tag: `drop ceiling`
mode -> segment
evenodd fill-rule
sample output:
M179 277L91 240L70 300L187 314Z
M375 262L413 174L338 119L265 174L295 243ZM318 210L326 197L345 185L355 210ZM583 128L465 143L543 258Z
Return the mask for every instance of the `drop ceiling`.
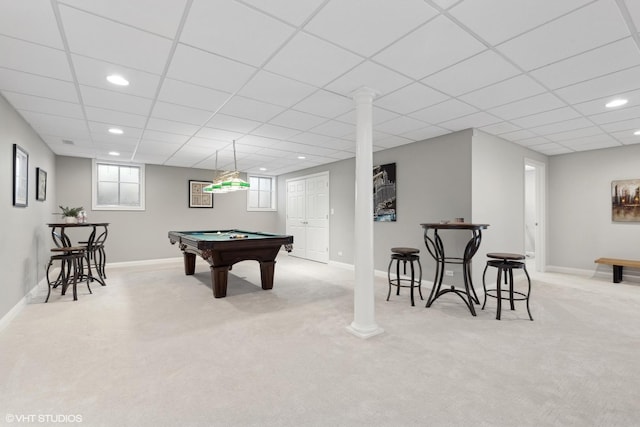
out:
M373 145L377 151L473 127L547 155L553 155L639 143L640 119L640 1L636 0L97 0L5 0L0 3L0 91L57 155L116 160L108 152L120 152L119 161L212 169L225 169L233 168L232 140L236 140L238 169L245 172L278 175L355 156L355 114L352 93L365 85L379 92L374 101ZM131 82L127 87L112 86L105 77L117 73ZM628 104L611 109L604 105L614 98L627 98ZM107 132L113 127L124 130L120 136Z

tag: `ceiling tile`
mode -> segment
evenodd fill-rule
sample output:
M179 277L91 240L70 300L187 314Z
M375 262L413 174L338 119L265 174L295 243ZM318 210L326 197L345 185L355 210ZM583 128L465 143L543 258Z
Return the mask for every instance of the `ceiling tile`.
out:
M623 0L626 6L630 16L636 28L636 30L640 31L640 3L636 0Z
M81 107L76 103L74 103L52 99L39 97L11 92L4 92L4 96L12 105L16 109L48 114L53 114L71 118L84 119L84 116Z
M419 141L424 140L449 133L449 130L444 129L440 127L434 126L428 126L422 128L402 133L401 136L415 141ZM389 147L390 139L385 139L376 142L384 146ZM400 142L399 138L396 142Z
M412 82L412 80L384 67L369 61L366 61L332 82L326 86L326 89L346 96L350 96L358 89L364 87L368 87L379 93L379 96L389 93Z
M202 138L216 140L221 141L225 141L229 143L242 137L243 133L239 132L213 128L205 127L200 129L196 135L197 137Z
M27 42L3 36L0 36L0 52L2 52L2 66L11 69L72 82L72 77L66 55L64 51Z
M288 110L277 116L268 123L294 129L305 131L327 121L326 118L292 110Z
M531 70L603 45L628 36L629 32L625 23L614 0L601 0L526 33L499 46L497 48L526 70ZM571 37L566 37L567 33L571 33Z
M317 133L323 135L339 138L344 136L355 132L355 126L351 124L341 122L334 120L330 121L322 124L312 129L312 133Z
M323 38L367 57L377 52L402 36L412 29L434 17L437 13L434 9L421 0L396 0L392 2L385 0L352 0L350 1L336 1L330 2L305 26L306 30Z
M273 104L289 107L297 103L314 92L316 88L310 85L303 83L265 71L260 71L243 87L239 94L244 96Z
M279 139L286 139L300 132L299 130L287 128L270 124L265 124L252 131L252 134L265 137Z
M358 64L362 59L351 53L313 36L303 33L299 33L270 60L264 69L304 82L320 87L333 80Z
M93 0L89 1L83 0L63 0L65 4L94 13L125 24L167 37L173 38L175 35L186 4L186 0L174 0L158 2L158 0Z
M221 113L233 116L240 117L261 122L266 122L284 110L283 107L254 100L239 96L234 96L231 100L224 105L220 111Z
M212 115L209 111L192 108L160 101L155 103L151 116L155 118L171 120L196 125L200 125L205 124Z
M528 130L524 129L522 130L521 130L510 132L500 135L501 137L510 141L520 141L529 138L535 137L535 134Z
M65 29L66 36L71 52L138 69L157 74L161 74L167 61L169 52L172 44L170 40L68 7L60 6L60 12Z
M19 0L5 1L7 7L3 7L2 13L0 13L0 33L9 36L19 39L59 49L63 49L63 45L52 8L50 0L33 0L27 1Z
M557 109L567 105L557 97L549 93L542 93L542 94L510 103L488 110L492 114L504 119L507 120L539 113L545 111Z
M598 136L597 138L590 137L592 138L581 139L568 141L563 141L562 145L571 149L578 151L598 149L613 147L617 146L621 146L622 144L614 139L607 135L602 136Z
M400 117L400 114L375 106L375 100L374 98L373 115L372 120L374 125L375 125ZM357 121L356 114L356 110L354 109L346 113L336 117L335 119L342 122L355 124Z
M475 0L461 2L449 11L457 19L490 43L497 44L538 26L548 21L558 17L576 8L588 3L593 0L564 0L560 1L546 0L542 6L540 0Z
M181 145L187 141L189 137L185 135L180 135L176 134L157 131L153 130L145 129L143 136L143 140L148 140L160 142L164 143L177 144Z
M556 63L531 72L530 74L548 87L554 89L583 81L623 69L640 65L640 53L633 39L629 37L624 39Z
M377 106L401 113L405 114L419 110L446 100L448 96L434 90L419 83L414 83L387 95L386 95L374 101Z
M167 76L171 78L231 93L235 92L243 86L257 70L253 67L212 54L205 51L187 46L183 44L179 44L171 60L171 63L167 72Z
M402 135L409 132L425 128L428 124L422 121L411 118L404 116L400 117L375 126L375 130L385 133L395 135Z
M564 141L578 138L604 134L604 132L599 127L593 126L580 129L573 130L546 135L546 139L556 142L560 142Z
M86 86L80 86L80 89L84 104L90 106L109 109L147 116L150 112L152 102L150 99L129 95L123 93Z
M435 124L450 120L476 112L477 109L467 104L455 99L448 99L448 100L432 106L411 113L410 116L428 123Z
M630 91L640 89L640 66L631 68L587 81L556 90L555 92L566 101L570 103L579 103L609 96L611 96Z
M108 132L109 128L113 127L110 123L89 121L88 124L94 141L112 141L123 140L136 142L139 140L143 133L142 129L133 127L119 126L123 131L124 133L120 135L115 135Z
M61 101L78 102L76 89L73 83L45 77L38 76L6 69L0 68L0 90L5 91L9 91L60 100Z
M163 82L161 90L157 99L167 102L208 111L215 111L223 105L230 98L230 94L220 91L191 84L167 78Z
M444 68L469 57L485 49L485 46L472 36L457 26L450 20L442 15L398 41L375 56L374 60L388 66L416 79L421 79Z
M181 42L233 59L255 66L260 66L294 33L294 28L254 9L236 2L231 2L224 0L194 0L180 38Z
M440 126L450 130L455 131L473 128L478 128L499 122L501 120L485 112L478 112L466 116L440 123Z
M430 86L453 96L457 96L492 84L520 74L519 69L507 61L501 56L495 52L487 50L472 57L449 67L422 80L422 82Z
M533 128L531 128L532 131L540 135L547 135L571 130L589 127L593 125L590 121L584 118L577 118L571 120L550 124L545 125Z
M149 98L155 97L160 81L160 76L153 74L90 58L78 55L71 55L74 68L79 84L89 86ZM114 85L108 82L106 77L113 74L121 75L129 81L131 85L122 87Z
M323 90L319 90L295 105L294 108L301 111L317 115L328 118L333 118L345 113L353 109L355 105L353 99Z
M632 130L630 131L640 130L640 117L635 119L627 120L616 122L604 124L599 127L608 132L612 132L623 131Z
M106 109L87 106L85 108L87 119L91 121L110 124L113 126L126 126L143 129L146 122L146 115L140 115L127 113L110 109Z
M517 131L521 130L521 128L508 122L499 122L494 124L493 124L482 127L480 129L485 132L494 135L512 134Z
M524 128L530 128L552 123L556 123L576 118L582 116L571 107L563 107L558 109L542 112L543 113L534 114L516 119L512 119L511 122Z
M52 135L65 135L65 131L69 131L78 135L84 135L89 131L84 120L49 114L20 110L20 114L38 131Z
M542 93L546 90L527 75L521 75L475 91L459 97L460 99L481 109L486 109L497 106Z
M572 105L575 109L585 115L590 115L612 111L604 105L614 97L610 96L600 98L585 102ZM640 89L638 90L633 90L626 92L615 93L615 98L623 98L629 100L627 107L640 104Z
M565 154L570 153L574 151L557 143L549 143L545 144L536 145L536 151L537 151L550 156L554 155Z
M262 124L260 122L218 113L207 123L207 127L231 131L231 132L244 133L248 133Z
M199 126L189 124L185 123L168 120L154 118L150 118L147 124L147 128L153 130L164 132L190 136L194 134L199 130Z
M640 106L637 105L624 108L617 109L607 112L599 114L589 116L590 120L597 124L602 124L627 120L636 118L640 117Z
M449 8L455 4L460 2L464 0L432 0L432 2L436 4L440 7L444 9L448 9Z
M324 0L296 0L294 3L289 0L271 0L267 1L261 0L243 0L243 2L263 11L268 14L275 16L290 23L295 26L299 26L313 14L324 2Z

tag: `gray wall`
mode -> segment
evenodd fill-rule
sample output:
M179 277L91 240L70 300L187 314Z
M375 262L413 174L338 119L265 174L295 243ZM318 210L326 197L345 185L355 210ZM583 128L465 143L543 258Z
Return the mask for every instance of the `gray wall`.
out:
M550 225L548 243L548 265L572 269L595 270L594 259L601 257L611 257L640 259L640 223L629 223L611 222L611 180L640 179L640 144L620 147L550 157L550 188L549 207ZM599 267L608 271L611 267Z
M50 212L55 212L55 190L51 184L47 190L47 197L45 201L35 201L36 166L44 169L48 174L49 185L56 181L56 171L54 165L54 155L32 129L1 95L0 97L0 168L1 172L0 187L0 216L4 224L0 246L0 270L2 274L0 289L0 318L9 312L44 277L45 266L48 261L51 238L46 224L51 218ZM12 205L13 147L15 142L29 153L28 182L28 206L19 208Z
M421 223L432 222L459 217L471 218L471 139L472 131L468 130L447 135L374 153L373 160L374 164L396 163L397 177L397 221L374 223L374 268L385 272L389 261L390 248L396 246L407 246L419 248L424 258L428 259L423 239ZM354 263L354 237L355 159L350 159L285 175L278 177L278 230L284 230L286 222L286 180L328 170L330 177L330 208L334 209L334 214L330 216L330 260L350 264ZM425 260L423 266L428 279L432 274L431 263Z
M254 231L276 231L277 212L249 212L246 208L246 192L242 192L214 195L214 209L188 208L188 180L211 180L214 171L153 165L146 165L146 211L91 211L91 177L92 163L90 159L60 156L56 157L56 168L59 172L59 178L56 183L57 195L57 205L82 206L87 210L89 222L110 222L107 246L108 262L116 262L171 258L181 256L178 248L169 243L167 232L171 230L206 230L236 228Z

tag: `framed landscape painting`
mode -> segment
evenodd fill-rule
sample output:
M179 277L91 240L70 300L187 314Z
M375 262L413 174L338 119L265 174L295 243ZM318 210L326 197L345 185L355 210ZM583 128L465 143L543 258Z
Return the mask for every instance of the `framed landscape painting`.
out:
M640 179L632 179L630 180L618 180L612 181L611 186L612 222L640 222Z

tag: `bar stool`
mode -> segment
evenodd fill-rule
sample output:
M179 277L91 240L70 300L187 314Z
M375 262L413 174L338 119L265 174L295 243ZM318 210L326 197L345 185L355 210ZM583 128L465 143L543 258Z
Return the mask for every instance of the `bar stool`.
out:
M423 299L421 288L422 270L418 254L420 249L401 247L396 247L391 249L391 259L388 268L388 281L389 287L387 301L389 300L391 293L392 285L397 288L397 295L399 295L401 286L410 288L411 300L411 305L415 306L414 297L414 287L417 286L422 301ZM404 269L403 271L406 276L406 265L409 261L411 270L411 279L401 278L400 273L400 262L402 262ZM417 262L419 270L419 277L416 285L415 277L414 262ZM394 260L396 263L396 276L393 280L391 277L391 271ZM401 284L404 282L409 282L409 284Z
M488 253L486 257L490 258L487 262L483 274L483 286L485 293L484 303L482 307L483 311L488 297L496 298L497 302L497 310L496 319L500 321L502 300L508 300L510 304L510 309L515 310L514 301L526 301L526 307L530 320L533 321L530 311L529 304L529 299L531 288L531 281L524 260L525 256L521 254L505 253ZM514 290L513 273L513 269L522 269L526 275L528 284L526 293ZM486 272L489 267L494 267L498 269L495 289L487 289L485 279ZM508 289L502 289L502 276L504 273L504 285L508 285ZM503 296L503 292L508 292L507 296Z
M46 271L46 276L48 284L48 293L45 302L48 302L51 293L51 289L61 286L61 295L65 295L69 285L72 285L73 295L73 300L77 302L77 282L83 275L83 264L87 255L84 247L60 247L50 249L54 254L50 258ZM50 279L50 270L55 260L60 262L60 271L56 279L52 281ZM87 286L90 293L92 293L89 283L89 278L87 275Z

